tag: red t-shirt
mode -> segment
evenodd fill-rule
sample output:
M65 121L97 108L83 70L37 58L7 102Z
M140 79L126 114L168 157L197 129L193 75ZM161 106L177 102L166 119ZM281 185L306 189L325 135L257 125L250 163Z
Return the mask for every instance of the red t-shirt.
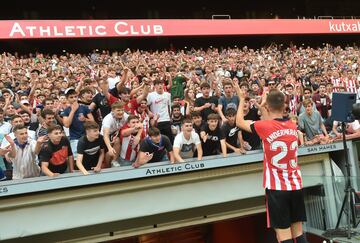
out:
M129 114L135 114L135 109L136 111L139 106L139 105L136 100L136 98L132 98L134 99L130 99L127 103L124 104L124 110ZM114 96L110 94L109 93L109 97L108 102L110 106L117 101L121 100L119 99Z
M134 99L130 99L127 103L125 103L124 107L125 111L129 114L135 114L135 112L139 106L139 104L137 102L136 98L132 98Z
M302 181L300 169L297 162L298 136L296 125L289 120L266 120L256 121L251 125L253 132L257 133L263 142L264 150L264 163L263 186L271 190L280 190L287 191L298 190L302 188Z
M109 106L110 106L117 101L119 101L119 98L116 97L111 94L109 94L109 99L108 100Z

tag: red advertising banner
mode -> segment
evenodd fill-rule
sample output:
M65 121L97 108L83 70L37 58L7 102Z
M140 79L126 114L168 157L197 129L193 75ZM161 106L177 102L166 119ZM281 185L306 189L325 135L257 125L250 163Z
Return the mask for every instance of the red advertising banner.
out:
M360 33L360 20L315 20L279 19L223 20L155 20L150 20L10 20L0 21L0 39L8 39L63 38L86 38L109 37L135 37L158 36L198 36L251 35L290 34L337 34Z

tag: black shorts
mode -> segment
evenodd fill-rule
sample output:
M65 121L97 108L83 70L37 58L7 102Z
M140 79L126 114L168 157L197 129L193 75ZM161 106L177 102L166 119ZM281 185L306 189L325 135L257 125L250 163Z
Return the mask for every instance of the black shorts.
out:
M267 226L272 228L285 229L290 227L292 223L299 222L306 222L306 214L304 201L303 190L288 191L272 190L266 189L266 197L267 219Z

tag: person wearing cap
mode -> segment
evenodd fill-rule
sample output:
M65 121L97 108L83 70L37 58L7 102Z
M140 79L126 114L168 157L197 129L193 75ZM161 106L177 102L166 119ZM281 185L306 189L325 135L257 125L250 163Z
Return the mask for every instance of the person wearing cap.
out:
M267 83L267 87L268 85L269 89L273 89L276 88L276 84L275 80L269 80Z
M85 132L83 124L87 121L94 121L93 115L91 114L90 110L87 106L77 103L78 96L74 88L69 88L65 90L65 94L68 102L70 106L65 109L62 113L64 126L69 129L70 135L70 144L75 158L76 155L78 139L84 135L85 135Z

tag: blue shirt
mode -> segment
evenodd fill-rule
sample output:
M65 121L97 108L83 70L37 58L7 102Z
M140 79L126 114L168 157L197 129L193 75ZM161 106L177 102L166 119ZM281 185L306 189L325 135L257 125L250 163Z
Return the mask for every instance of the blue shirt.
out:
M76 140L80 138L81 136L85 135L85 131L84 126L83 127L84 122L79 120L79 117L82 113L86 118L88 113L90 113L90 109L86 106L81 104L79 104L79 108L76 111L74 115L73 119L69 128L70 134L70 140ZM62 113L61 115L64 117L68 117L70 113L71 109L71 107L67 107Z

